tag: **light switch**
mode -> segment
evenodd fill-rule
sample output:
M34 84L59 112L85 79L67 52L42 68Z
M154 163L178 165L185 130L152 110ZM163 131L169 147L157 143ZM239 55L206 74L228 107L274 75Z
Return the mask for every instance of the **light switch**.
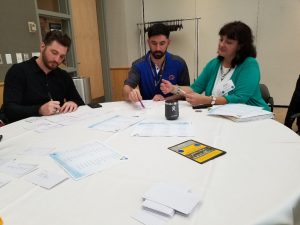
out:
M8 64L12 64L12 58L11 54L5 54L6 62Z
M33 22L28 22L29 33L30 32L36 32L37 31L37 27L35 23Z

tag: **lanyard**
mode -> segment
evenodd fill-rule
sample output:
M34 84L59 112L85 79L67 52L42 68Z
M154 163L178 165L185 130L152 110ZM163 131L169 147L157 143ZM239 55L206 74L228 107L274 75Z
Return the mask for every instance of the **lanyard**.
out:
M154 64L151 60L150 55L149 53L149 65L151 69L152 74L154 79L152 80L154 80L155 88L160 84L162 79L163 73L165 66L165 62L166 60L163 61L161 68L158 72L157 74L156 70L156 68L154 72L153 66L157 66L155 65Z

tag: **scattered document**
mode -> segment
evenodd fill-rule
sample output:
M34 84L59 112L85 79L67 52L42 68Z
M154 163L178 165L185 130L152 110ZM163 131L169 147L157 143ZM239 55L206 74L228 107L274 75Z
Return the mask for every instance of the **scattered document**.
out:
M2 177L0 177L0 188L4 186L10 182L10 180Z
M273 113L262 109L261 107L247 105L245 104L228 104L224 105L214 106L208 113L208 115L219 116L223 116L234 121L239 122L243 122L256 120L274 118Z
M138 212L133 216L131 217L138 221L142 223L142 224L149 225L163 225L167 223L170 219L170 217L167 217L163 215L146 210L141 210Z
M73 179L77 180L93 174L108 168L120 162L123 156L118 153L110 147L102 143L97 141L93 141L82 145L73 149L63 152L55 152L50 154L50 157L54 159L58 164L64 168Z
M24 129L29 130L33 130L38 133L42 133L47 131L50 130L62 127L62 125L51 122L47 120L43 117L31 117L25 120L26 122L23 127Z
M28 175L25 179L30 182L37 185L47 189L50 189L66 180L69 178L65 175L62 175L55 172L39 169L41 170L39 170L33 174Z
M143 208L137 213L132 217L138 221L146 225L163 225L171 219L174 215L176 211L187 215L191 213L192 211L200 201L200 197L190 192L190 188L185 185L178 185L162 183L158 183L150 188L143 196L144 200L142 204Z
M200 203L200 196L197 195L190 192L187 192L180 189L175 186L163 183L160 183L150 188L143 196L143 198L159 203L163 205L171 208L177 211L187 215L190 214L197 204Z
M124 116L118 115L116 115L107 119L97 123L90 126L88 127L91 128L103 131L113 132L117 132L122 129L124 129L128 127L133 125L142 120L142 118L138 117Z
M14 161L10 161L0 166L0 172L4 173L8 175L10 175L17 178L21 177L37 169L37 165L32 164L20 163Z
M166 215L171 217L175 214L175 210L169 207L158 203L150 200L145 199L142 204L143 208L148 209L152 211Z
M50 155L48 154L54 150L54 147L50 148L52 147L45 147L33 146L35 147L30 147L25 149L22 151L18 152L18 155L24 155L37 156L41 156Z
M157 121L149 122L145 121L140 123L136 125L134 130L131 135L133 136L148 137L172 137L176 136L180 137L189 136L194 136L194 130L191 122L183 121Z

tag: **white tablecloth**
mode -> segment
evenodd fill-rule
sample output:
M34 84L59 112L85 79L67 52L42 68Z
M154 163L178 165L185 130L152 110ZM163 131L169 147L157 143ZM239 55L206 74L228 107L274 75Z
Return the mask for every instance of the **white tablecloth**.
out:
M115 133L99 131L87 127L112 114L141 116L153 120L164 120L164 102L145 102L146 110L125 102L116 102L112 103L104 103L102 108L94 109L99 112L98 116L88 118L73 124L39 133L28 128L25 120L11 124L0 129L3 139L0 143L0 159L14 158L18 161L37 164L42 168L65 173L48 155L27 156L19 153L30 147L49 146L58 151L64 151L91 140L101 140L129 159L111 168L77 181L70 179L49 190L34 185L25 180L26 176L19 178L10 178L11 182L0 188L0 215L6 225L100 225L136 225L141 224L131 217L141 208L142 196L148 188L159 182L181 183L190 186L193 193L199 194L203 199L190 216L176 215L167 223L171 225L235 225L300 224L300 138L294 132L272 119L240 123L233 122L224 118L207 116L207 111L196 112L185 102L180 102L180 121L191 121L195 131L195 137L132 137L133 126ZM193 139L226 151L225 155L203 164L198 164L167 149L169 147L189 139ZM0 173L2 177L9 177Z

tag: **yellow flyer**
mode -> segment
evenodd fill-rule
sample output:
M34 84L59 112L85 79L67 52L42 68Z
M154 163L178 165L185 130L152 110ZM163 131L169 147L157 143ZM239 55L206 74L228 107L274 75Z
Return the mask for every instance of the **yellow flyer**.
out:
M210 160L220 156L226 154L226 152L222 150L215 148L199 142L192 140L188 140L186 141L181 143L174 146L167 148L175 152L195 161L202 164Z

